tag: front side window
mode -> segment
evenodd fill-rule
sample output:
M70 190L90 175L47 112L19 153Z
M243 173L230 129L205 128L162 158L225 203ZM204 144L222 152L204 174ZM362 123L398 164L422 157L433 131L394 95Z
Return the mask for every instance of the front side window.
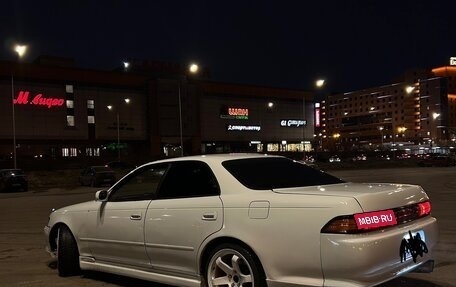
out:
M217 181L212 171L206 163L198 161L177 161L172 163L170 168L166 175L158 193L158 199L188 198L193 197L216 196L220 195L220 189Z
M156 198L157 190L161 180L168 168L168 164L162 164L160 165L151 165L145 166L139 169L125 178L114 187L110 194L109 201L129 201L150 200Z

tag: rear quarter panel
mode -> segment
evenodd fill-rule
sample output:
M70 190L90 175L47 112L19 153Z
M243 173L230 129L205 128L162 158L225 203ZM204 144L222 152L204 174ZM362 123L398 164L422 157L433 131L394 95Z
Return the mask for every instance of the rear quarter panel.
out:
M224 208L224 228L211 238L225 236L237 238L250 246L259 258L269 280L281 282L297 282L311 286L322 286L323 278L321 267L320 244L320 230L330 219L342 214L350 214L361 212L359 205L353 198L313 195L279 194L269 191L252 191L242 194L231 194L222 197ZM264 209L264 203L269 203L269 209L263 211L253 210L256 202L261 202L259 209ZM259 214L268 216L254 216Z

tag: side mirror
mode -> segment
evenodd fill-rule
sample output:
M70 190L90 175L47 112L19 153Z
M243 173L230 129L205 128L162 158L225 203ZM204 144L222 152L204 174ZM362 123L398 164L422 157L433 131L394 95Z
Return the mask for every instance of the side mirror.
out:
M107 200L108 192L107 190L100 190L96 192L95 196L95 200L98 201L105 201Z

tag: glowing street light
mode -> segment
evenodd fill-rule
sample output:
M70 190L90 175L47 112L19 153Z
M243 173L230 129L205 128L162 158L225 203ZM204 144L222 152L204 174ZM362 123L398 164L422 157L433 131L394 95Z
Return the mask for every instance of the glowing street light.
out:
M191 65L190 63L189 70L190 72L194 74L198 72L199 68L199 67L196 63L192 63Z
M405 127L398 127L397 129L398 133L403 133L408 129Z
M317 81L316 79L315 86L318 88L322 88L324 86L325 82L325 80L323 79L318 79Z
M27 50L27 45L23 45L17 44L16 46L15 44L14 50L17 54L20 57L18 58L22 58L25 54Z
M407 86L406 89L405 88L407 94L410 94L414 91L415 87L411 86Z

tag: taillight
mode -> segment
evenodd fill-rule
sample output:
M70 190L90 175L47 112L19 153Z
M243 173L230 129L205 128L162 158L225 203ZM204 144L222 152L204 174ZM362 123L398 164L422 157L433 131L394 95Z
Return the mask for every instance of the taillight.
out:
M406 223L426 216L431 213L431 203L428 201L418 203L389 210L394 212L394 219L385 214L385 211L366 212L360 214L339 216L332 219L321 229L321 233L344 234L353 234L370 232L376 230L385 228L392 226ZM356 218L360 218L364 218L363 222L367 227L361 227L360 223L357 224Z
M358 228L355 220L353 215L349 215L351 216L340 216L333 219L326 224L321 230L322 233L326 233L347 234L353 234L362 232L364 230L358 229Z
M431 213L431 205L429 201L427 201L418 204L419 214L420 217L425 216Z

